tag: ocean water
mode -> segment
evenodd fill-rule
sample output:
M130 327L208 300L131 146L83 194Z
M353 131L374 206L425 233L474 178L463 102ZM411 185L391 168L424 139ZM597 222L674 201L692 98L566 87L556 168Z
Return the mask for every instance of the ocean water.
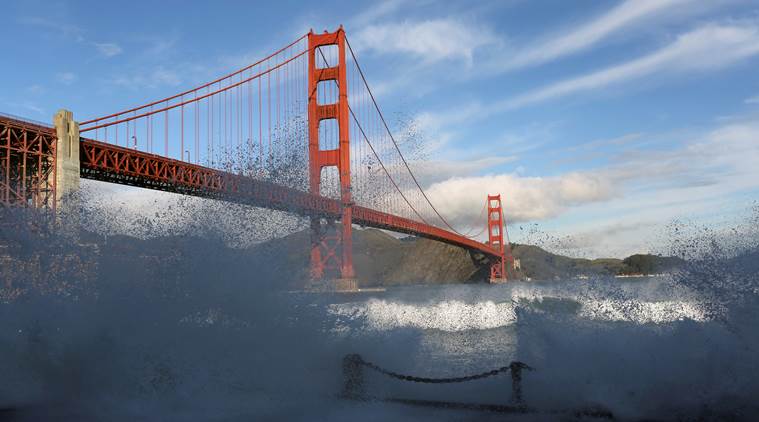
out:
M621 420L755 420L759 412L759 253L751 242L729 254L691 260L680 272L661 277L632 279L607 278L502 284L461 284L396 287L383 292L324 294L288 292L282 269L272 268L267 258L244 260L228 257L213 238L187 237L169 271L146 273L108 261L99 264L96 280L81 280L59 267L67 288L0 301L0 420L142 420L146 421L355 420L574 420L573 409L603 408ZM342 357L352 353L393 372L431 378L467 376L521 361L535 368L523 376L523 396L532 413L517 415L393 404L379 400L353 401L343 399ZM365 369L363 386L372 398L394 398L509 405L512 392L508 374L457 384L422 384L396 380ZM65 235L38 236L20 233L12 241L24 251L42 252L39 265L55 262L54 254L73 241Z
M89 301L40 298L2 305L0 407L15 420L237 420L284 419L307 420L403 419L414 420L477 420L504 417L493 413L407 406L376 401L354 402L342 399L341 358L350 352L392 371L423 377L454 377L483 372L520 360L536 369L524 374L524 399L538 413L518 416L519 421L555 418L557 412L596 405L609 410L621 419L723 417L751 420L758 410L755 404L758 371L755 320L734 321L729 310L688 289L672 277L628 280L608 279L523 283L394 287L384 292L345 294L295 294L278 291L248 301L236 296L178 302L146 300L138 295ZM364 373L366 393L377 398L402 398L470 403L509 404L512 390L508 374L462 384L436 385L402 382L371 372Z
M452 377L478 373L503 366L514 360L525 362L537 369L524 375L526 400L544 410L567 410L587 406L601 406L624 418L701 415L706 408L738 417L732 410L750 407L752 400L747 388L756 393L757 384L747 374L759 375L757 362L739 338L753 331L737 333L737 327L727 323L728 310L685 286L674 275L654 278L574 280L532 283L516 282L500 285L455 285L436 287L421 286L393 289L381 294L340 300L326 306L327 312L336 318L331 333L338 338L354 338L357 344L376 338L386 339L378 344L372 343L358 351L364 359L398 372L430 377ZM401 396L430 400L440 399L473 403L508 403L511 388L508 376L460 385L437 387L392 381L378 374L369 374L371 386L379 396ZM682 396L669 394L673 389L682 392Z

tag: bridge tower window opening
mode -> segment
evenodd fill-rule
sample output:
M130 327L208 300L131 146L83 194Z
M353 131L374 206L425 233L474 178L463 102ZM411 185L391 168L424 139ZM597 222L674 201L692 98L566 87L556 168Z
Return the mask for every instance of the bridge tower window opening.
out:
M339 131L339 124L337 119L326 119L319 122L319 151L337 151L339 147L339 141L338 137Z
M316 69L323 69L338 66L338 58L340 54L340 47L336 44L330 44L328 45L321 45L315 49L316 61Z

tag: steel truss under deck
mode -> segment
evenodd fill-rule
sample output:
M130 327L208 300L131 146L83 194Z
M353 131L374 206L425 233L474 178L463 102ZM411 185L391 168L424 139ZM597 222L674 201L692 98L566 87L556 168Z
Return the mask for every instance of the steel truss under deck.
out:
M41 208L55 208L56 135L52 128L0 115L0 204Z

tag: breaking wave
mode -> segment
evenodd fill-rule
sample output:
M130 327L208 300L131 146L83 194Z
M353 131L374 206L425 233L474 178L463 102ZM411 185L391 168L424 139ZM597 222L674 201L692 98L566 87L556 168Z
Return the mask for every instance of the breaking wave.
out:
M703 323L711 318L703 307L698 304L680 301L643 302L632 300L602 300L584 304L580 313L581 317L592 320L633 322L640 324L652 323L659 324L677 321L690 320Z
M385 331L401 328L412 328L424 330L437 330L445 332L458 332L472 330L486 330L504 327L514 324L517 320L517 306L528 307L535 311L562 314L573 313L577 318L598 321L621 321L642 324L660 324L686 320L701 322L710 320L710 315L700 303L673 300L655 301L624 300L620 299L592 300L514 295L511 302L498 302L489 300L472 303L456 300L446 300L436 303L415 304L383 299L371 299L365 302L355 302L344 304L333 304L328 306L328 313L336 317L335 331L343 331L352 327L362 330L377 331Z
M429 329L450 332L490 329L506 326L516 321L513 305L509 303L496 303L492 301L488 301L470 304L459 301L445 301L434 304L421 305L374 299L370 300L364 303L334 304L329 306L328 312L342 319L357 320L363 321L363 329L382 331L405 327L410 328Z
M14 277L3 284L24 286L30 269L50 275L33 287L45 294L23 296L24 291L8 290L7 299L0 298L0 419L4 408L29 416L28 420L47 420L46 415L73 411L57 419L100 420L226 419L247 414L263 419L312 420L315 414L334 420L356 420L375 410L381 419L461 419L459 413L418 413L381 405L347 404L337 398L342 386L341 358L352 352L399 372L432 377L476 373L519 359L538 369L525 376L524 392L531 407L550 410L595 403L607 407L622 419L637 420L669 415L680 420L751 420L748 415L759 414L755 399L759 390L759 337L756 328L759 317L759 255L755 236L746 238L746 248L726 257L691 259L683 272L664 279L628 281L606 279L544 283L514 283L497 286L471 284L390 289L380 297L345 300L345 295L298 295L282 292L283 268L272 266L266 253L247 259L211 236L147 239L146 247L118 250L110 256L62 236L36 237L17 229L0 232L12 238L23 258L34 263L21 272L4 263L0 269ZM432 391L367 377L367 388L373 394L441 400L504 403L503 378ZM176 250L162 262L145 260L151 250ZM712 247L713 236L702 241L680 241L678 245ZM75 270L88 270L97 263L94 277L83 277Z

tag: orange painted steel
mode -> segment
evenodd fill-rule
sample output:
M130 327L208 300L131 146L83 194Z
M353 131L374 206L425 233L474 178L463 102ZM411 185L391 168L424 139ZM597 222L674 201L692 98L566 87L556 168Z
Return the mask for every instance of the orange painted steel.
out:
M254 179L148 153L83 138L80 145L81 178L85 178L157 190L209 198L295 213L299 215L334 220L342 216L343 204L338 200L305 192L273 183ZM499 259L503 255L488 245L445 230L409 219L354 205L352 216L353 223L363 226L389 230L431 239L477 251L494 259Z
M320 34L309 32L308 37L308 88L309 186L311 195L320 195L322 170L326 167L337 167L340 185L341 227L334 227L333 220L323 221L318 217L311 217L311 279L321 279L325 277L325 271L329 269L339 270L340 277L346 279L355 278L352 255L352 221L353 205L351 193L349 114L347 92L345 33L341 26L336 32ZM324 150L320 149L319 128L322 120L337 120L339 142L336 149ZM337 102L330 104L318 104L318 90L319 82L336 81L339 90ZM339 61L337 66L322 68L316 66L317 50L329 46L337 46ZM327 236L327 232L337 230L337 236Z
M55 192L56 142L57 138L53 128L7 116L0 115L0 204L55 209Z
M506 280L505 260L506 262L503 229L503 213L500 193L499 195L487 195L487 217L488 245L499 253L499 259L491 263L490 276L491 281Z

